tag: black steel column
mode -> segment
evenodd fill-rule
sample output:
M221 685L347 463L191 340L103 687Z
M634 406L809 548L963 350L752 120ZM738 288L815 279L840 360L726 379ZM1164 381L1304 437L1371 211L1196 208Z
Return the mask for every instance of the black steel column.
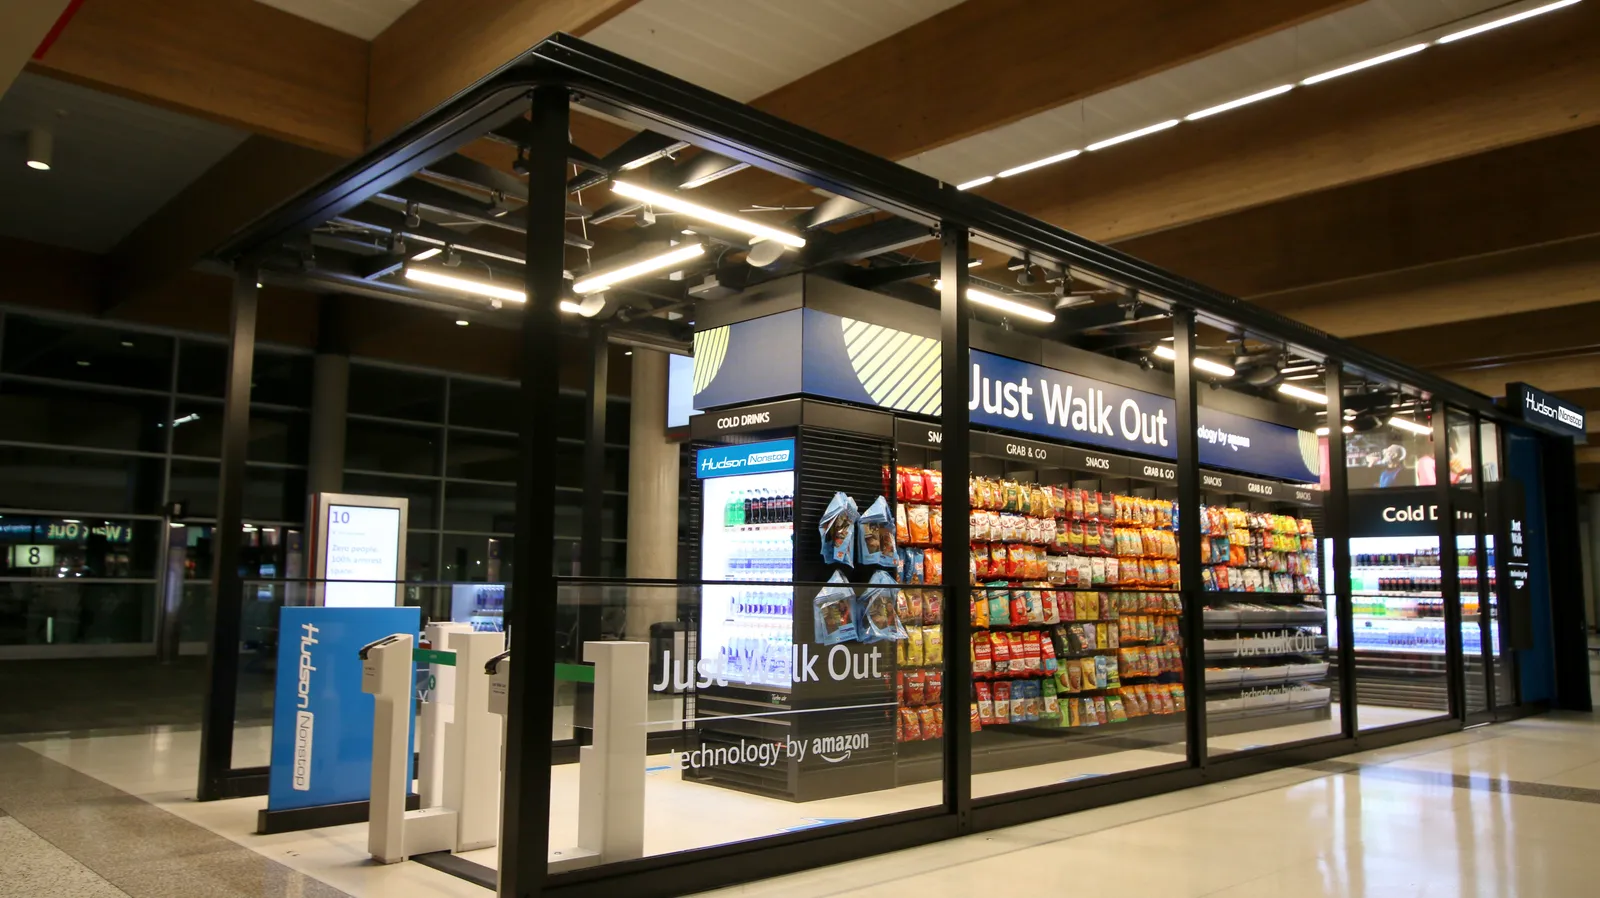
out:
M1329 488L1324 500L1324 519L1327 537L1332 543L1332 584L1323 584L1324 595L1331 594L1336 605L1336 636L1338 645L1339 695L1341 710L1341 730L1346 737L1353 737L1359 729L1354 642L1352 568L1349 540L1350 536L1348 478L1344 425L1343 376L1341 363L1330 359L1325 364L1325 390L1327 401Z
M519 446L514 564L507 612L511 659L501 840L500 895L521 898L541 893L548 866L551 729L554 681L551 647L557 624L557 590L552 561L557 454L555 421L558 417L560 303L564 289L566 182L569 104L565 87L543 85L533 90L527 182L525 273L527 300L523 314L520 355L521 393L516 417Z
M609 353L607 329L598 323L591 323L589 328L591 365L587 388L589 402L586 414L587 435L584 458L584 490L582 514L580 563L582 575L588 577L600 576L603 556L603 529L607 416L608 367ZM579 628L582 638L598 638L598 629ZM598 622L598 605L594 611Z
M1552 637L1555 689L1552 706L1558 709L1587 712L1592 710L1587 640L1584 622L1581 546L1579 531L1580 507L1574 444L1569 438L1535 434L1541 453L1541 476L1545 510L1546 558L1531 557L1530 564L1546 563L1553 630Z
M1433 451L1435 459L1441 596L1444 614L1447 678L1450 714L1463 720L1467 712L1464 659L1461 634L1461 616L1458 564L1456 560L1456 541L1457 527L1455 503L1449 480L1448 421L1447 405L1443 399L1434 399L1432 408Z
M972 698L970 645L971 639L970 532L968 482L971 471L970 438L967 400L970 374L969 351L969 318L967 302L969 235L966 228L946 222L941 227L941 407L943 496L943 547L945 592L944 643L947 647L944 701L945 730L944 791L946 810L956 816L958 829L964 832L970 828L972 739L968 723Z
M257 271L253 265L240 265L235 268L231 304L228 370L224 398L217 518L212 540L213 566L209 612L211 627L207 637L206 695L203 708L197 798L202 801L230 797L224 786L232 766L233 732L236 712L243 588L239 565L246 452L249 436L249 412L258 302Z
M1202 768L1207 765L1203 591L1201 558L1199 445L1198 436L1198 386L1193 371L1195 315L1192 310L1178 309L1173 314L1174 377L1176 461L1179 513L1178 539L1183 633L1184 689L1187 701L1186 724L1187 755L1191 765Z

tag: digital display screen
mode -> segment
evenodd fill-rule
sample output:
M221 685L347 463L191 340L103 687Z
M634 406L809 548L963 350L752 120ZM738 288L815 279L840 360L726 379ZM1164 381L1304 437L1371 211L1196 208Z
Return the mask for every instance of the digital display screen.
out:
M324 590L324 605L328 607L384 607L397 605L397 588L395 582L400 577L401 511L397 508L344 505L328 505L326 511Z

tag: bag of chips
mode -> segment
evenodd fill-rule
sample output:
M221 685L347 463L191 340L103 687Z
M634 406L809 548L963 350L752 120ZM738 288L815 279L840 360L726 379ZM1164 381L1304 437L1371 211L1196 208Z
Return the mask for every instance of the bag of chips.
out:
M860 595L858 612L856 616L857 640L866 644L888 641L896 641L906 638L907 633L897 614L898 589L893 576L883 570L874 573L869 581L869 587Z
M922 621L924 625L929 625L942 623L942 594L936 590L926 590L922 598L923 608Z
M944 664L942 641L942 628L936 627L924 627L922 633L924 646L922 663L931 666L935 666Z
M923 671L915 669L903 672L904 686L903 690L904 696L903 703L912 706L920 706L926 702L926 679Z
M1005 633L997 631L991 631L988 636L990 642L994 675L998 677L1007 676L1011 671L1011 659L1010 644Z
M993 687L994 716L997 723L1011 723L1012 699L1012 692L1013 682L1006 680L994 682Z
M937 504L942 502L942 473L935 470L924 470L920 472L924 487L924 498L930 503Z
M941 709L925 706L918 710L922 732L924 740L933 740L942 738L942 730Z
M929 548L923 551L924 563L924 582L929 585L938 585L943 584L942 551L935 548Z
M975 629L986 629L991 626L989 614L989 604L986 597L979 590L970 601L971 626Z
M983 725L992 725L996 723L994 698L990 684L985 682L976 683L977 707L979 717Z
M903 707L899 709L899 716L900 720L899 733L900 741L905 742L923 741L919 715L915 709Z
M927 505L910 505L907 511L908 532L911 544L920 545L926 545L930 543L930 511Z
M942 702L942 671L935 669L931 669L925 672L925 699L927 703L937 705Z
M823 645L837 644L857 638L855 599L854 589L850 586L841 572L835 571L826 585L813 600L816 642Z
M922 549L909 547L899 550L901 560L900 571L902 581L909 584L919 584L925 581L924 556Z
M821 534L823 559L826 563L853 566L855 562L855 525L859 515L857 507L853 499L843 492L837 492L827 506L819 524L819 530Z
M897 660L899 665L903 667L921 667L924 662L923 658L924 642L922 635L923 627L907 627L907 635L905 639L897 643Z
M974 633L971 641L972 659L972 671L975 678L986 678L993 674L993 653L987 634L981 633Z
M898 545L910 545L907 515L907 506L903 504L896 504L895 536Z
M978 706L974 703L969 705L970 712L969 716L970 722L970 732L981 732L981 723Z
M1114 695L1106 699L1107 712L1109 721L1113 723L1125 722L1129 719L1120 696Z
M1041 591L1040 596L1042 623L1050 626L1060 622L1059 606L1057 600L1057 593L1053 591Z
M929 542L933 545L942 545L942 509L939 505L930 506L929 515Z

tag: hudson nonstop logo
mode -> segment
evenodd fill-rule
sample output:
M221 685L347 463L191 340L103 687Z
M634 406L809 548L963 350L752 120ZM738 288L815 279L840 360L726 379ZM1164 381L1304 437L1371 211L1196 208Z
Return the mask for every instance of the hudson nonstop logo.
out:
M312 663L311 646L318 644L316 637L319 628L311 623L302 624L303 633L300 638L297 692L297 707L295 729L295 745L292 782L292 788L297 791L310 791L310 786L315 714L310 710L311 674L318 670Z
M700 472L717 472L744 468L786 463L790 460L791 449L756 451L741 457L729 457L715 458L708 455L701 458L699 468Z
M1583 415L1575 410L1558 404L1553 406L1530 393L1523 393L1525 407L1529 410L1544 417L1553 419L1564 425L1580 429L1584 428L1585 424Z

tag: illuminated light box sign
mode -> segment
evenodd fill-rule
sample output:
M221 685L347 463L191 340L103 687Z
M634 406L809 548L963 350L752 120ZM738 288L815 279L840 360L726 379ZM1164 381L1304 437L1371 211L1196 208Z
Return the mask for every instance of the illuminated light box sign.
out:
M756 474L794 470L795 464L795 440L789 439L737 445L698 450L696 462L697 478L704 479L727 476Z
M703 409L720 408L801 393L934 418L942 412L939 340L806 308L787 311L702 332L695 337L695 407ZM971 424L1165 460L1176 460L1174 399L978 350L971 350L968 401ZM1295 482L1319 482L1321 465L1319 439L1308 431L1203 407L1199 408L1200 465Z
M400 604L399 581L404 577L404 545L408 500L402 498L323 493L316 497L316 578L321 581L321 604L330 607L382 607Z
M1507 405L1530 424L1560 435L1574 438L1577 442L1587 442L1586 417L1582 407L1523 383L1509 383L1507 387Z

